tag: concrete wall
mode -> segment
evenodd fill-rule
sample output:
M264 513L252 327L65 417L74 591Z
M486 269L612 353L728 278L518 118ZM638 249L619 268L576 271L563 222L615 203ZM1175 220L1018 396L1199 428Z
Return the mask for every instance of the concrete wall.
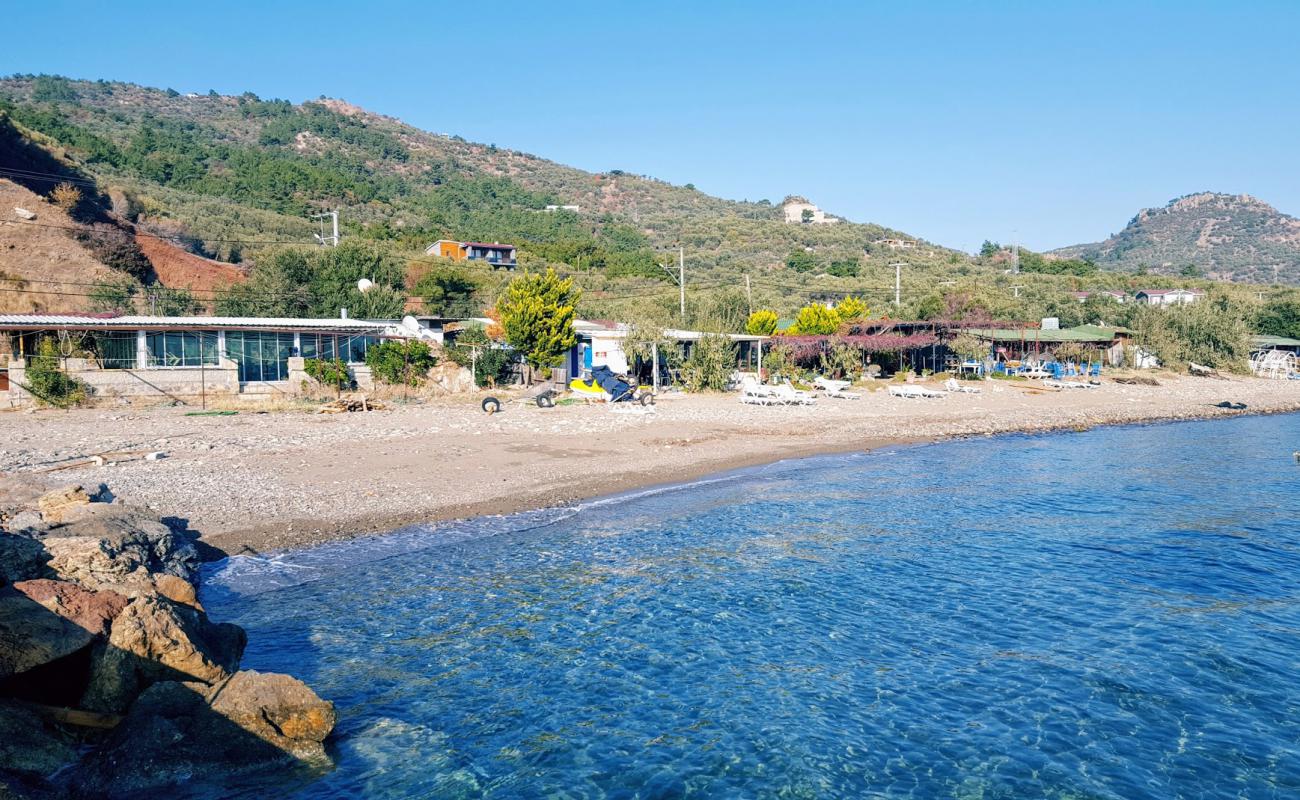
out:
M133 401L172 401L192 402L205 394L210 398L235 395L239 392L238 370L235 362L223 358L218 366L136 369L138 370L102 369L88 359L68 358L66 362L66 373L90 386L91 399L95 401L122 399ZM33 405L37 400L24 387L27 382L25 360L17 359L10 362L10 387L8 402L11 406Z

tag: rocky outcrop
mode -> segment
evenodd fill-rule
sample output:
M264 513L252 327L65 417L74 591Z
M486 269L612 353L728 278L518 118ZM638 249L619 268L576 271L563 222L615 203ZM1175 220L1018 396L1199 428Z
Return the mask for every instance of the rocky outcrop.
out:
M200 561L197 550L190 540L177 534L160 522L130 511L122 511L114 514L89 516L51 529L43 536L42 543L49 556L49 568L61 579L76 582L90 589L110 589L132 597L156 592L154 576L160 574L176 576L191 584L195 582Z
M457 364L449 359L444 359L428 371L428 386L431 392L436 395L468 393L475 390L474 380L470 370Z
M127 795L195 779L217 777L284 764L306 761L324 766L328 764L322 743L334 727L335 713L331 703L321 700L308 686L290 676L243 671L216 687L194 682L159 682L141 694L104 749L87 763L80 782L113 795Z
M89 631L60 616L50 613L40 604L11 587L0 589L0 679L6 679L67 657L89 646L94 637Z
M14 589L57 615L78 625L93 635L107 636L112 622L129 603L128 598L111 590L91 591L69 582L44 579L17 582Z
M117 501L102 486L92 492L78 485L42 494L29 483L0 475L0 735L0 800L10 797L131 796L146 788L293 762L329 765L322 744L334 726L334 708L293 677L238 670L247 637L239 626L211 621L197 599L199 557L193 537ZM91 753L77 762L87 744Z
M229 678L237 669L246 641L243 629L227 623L210 623L202 612L159 596L141 596L132 601L113 622L107 643L95 660L89 686L83 699L83 707L97 711L119 713L125 711L143 688L160 681L192 680L213 684Z

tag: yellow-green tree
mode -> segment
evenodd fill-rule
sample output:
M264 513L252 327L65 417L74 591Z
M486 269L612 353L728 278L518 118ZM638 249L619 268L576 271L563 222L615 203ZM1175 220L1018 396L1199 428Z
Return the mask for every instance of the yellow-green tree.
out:
M496 307L507 342L522 354L529 365L535 368L544 369L557 365L577 339L574 331L575 307L581 292L575 288L572 279L561 279L549 268L543 275L526 273L509 282Z
M769 336L775 332L778 322L778 317L775 311L765 309L761 309L752 313L749 317L746 324L746 330L750 335Z
M796 315L794 324L791 330L792 333L808 335L827 335L835 333L841 323L839 315L836 310L819 303L813 303L800 309Z
M868 307L866 303L859 298L852 295L847 295L840 302L835 309L841 321L848 321L862 319L868 314Z

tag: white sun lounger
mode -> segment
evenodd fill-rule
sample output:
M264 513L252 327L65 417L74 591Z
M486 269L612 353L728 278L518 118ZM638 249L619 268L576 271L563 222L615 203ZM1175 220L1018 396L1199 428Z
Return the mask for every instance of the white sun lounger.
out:
M959 381L954 378L950 378L946 380L944 385L946 390L953 393L968 393L973 394L981 392L981 389L977 387L962 385Z
M773 387L764 386L751 376L746 376L740 382L740 402L745 404L762 405L779 405L784 403L778 398Z
M887 388L890 396L905 398L938 398L946 396L946 392L935 390L913 385L891 385Z
M820 376L814 379L814 385L821 389L829 397L840 399L859 399L862 395L845 391L852 383L848 381L836 380Z
M1078 381L1043 380L1043 385L1053 388L1064 389L1089 389L1096 388L1096 384Z
M808 392L794 389L790 384L780 384L772 388L774 389L776 398L786 404L797 405L811 405L815 403L815 398Z

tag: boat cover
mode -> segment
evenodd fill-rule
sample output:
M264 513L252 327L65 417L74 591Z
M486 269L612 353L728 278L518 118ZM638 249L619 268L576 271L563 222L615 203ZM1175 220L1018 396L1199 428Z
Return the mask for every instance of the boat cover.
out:
M631 385L605 365L599 365L592 369L592 377L610 397L612 402L632 401L633 390Z

